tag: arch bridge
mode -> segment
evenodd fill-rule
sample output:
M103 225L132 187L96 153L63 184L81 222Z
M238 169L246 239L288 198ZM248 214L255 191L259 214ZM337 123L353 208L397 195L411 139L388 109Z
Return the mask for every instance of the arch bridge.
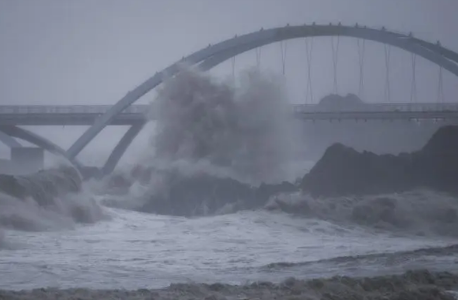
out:
M410 34L404 34L387 30L385 28L377 29L358 25L348 26L337 24L318 25L314 23L297 26L288 26L261 30L232 38L204 48L174 63L161 71L156 73L127 94L95 119L91 127L82 134L66 152L41 137L39 141L16 127L1 127L0 130L7 135L21 138L31 141L40 146L45 146L49 149L53 149L75 163L78 154L107 126L123 118L123 112L129 111L129 107L147 93L162 83L166 79L175 75L180 71L180 66L184 63L195 66L204 71L208 70L242 53L270 44L279 42L281 46L284 41L293 39L317 37L347 37L356 38L363 41L368 40L399 48L421 57L439 66L440 70L444 69L458 77L458 53L444 47L438 42L434 43L419 39ZM142 129L144 122L132 124L131 127L121 139L108 159L103 169L104 174L110 173L132 141ZM336 56L333 42L334 85L336 91ZM387 69L387 79L385 83L385 96L390 97L389 82ZM362 85L363 71L361 57L360 58L360 90ZM307 88L311 95L310 71L309 67ZM307 60L310 67L311 57L309 47L307 45ZM355 112L342 112L341 116L348 115L352 118ZM306 114L318 116L319 111L308 111ZM282 53L283 73L285 62L285 54L282 47ZM385 59L390 58L385 47ZM9 139L9 145L19 146ZM431 117L438 117L437 110ZM259 65L259 56L257 51L257 62ZM440 80L442 85L442 76L440 72ZM415 65L414 58L411 64ZM415 91L412 87L412 96Z

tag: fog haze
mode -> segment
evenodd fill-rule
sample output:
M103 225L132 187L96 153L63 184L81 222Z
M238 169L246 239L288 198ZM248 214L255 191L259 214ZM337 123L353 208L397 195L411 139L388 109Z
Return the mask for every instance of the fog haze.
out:
M133 135L122 138L119 149L109 156L129 126L107 126L81 152L74 163L35 148L22 148L9 139L14 151L0 145L0 299L335 299L451 299L458 294L458 137L457 110L444 111L457 105L458 84L456 76L419 56L377 42L365 41L364 74L361 78L361 39L342 37L301 38L267 45L231 58L207 72L181 58L228 39L265 29L307 24L355 25L404 33L433 43L437 41L458 54L458 0L0 0L0 109L7 105L112 105L141 91L153 75L178 61L174 74L136 102L144 104L147 123L117 165L117 159ZM67 150L89 126L24 126ZM362 103L452 102L456 105L440 106L439 119L429 111L386 112ZM331 119L307 121L291 115L291 103L319 103L319 108L331 109ZM0 125L2 131L20 135L19 130ZM339 108L371 110L340 113ZM443 98L439 83L443 72ZM390 94L385 91L389 74ZM312 98L307 92L311 80ZM0 124L5 124L4 109ZM392 56L386 67L389 50ZM130 133L138 129L136 122Z
M318 22L323 23L362 24L373 27L383 27L403 32L412 32L417 37L430 41L440 40L444 46L454 50L458 50L458 42L456 38L458 2L451 0L434 1L430 0L374 1L359 0L333 1L268 0L230 1L199 0L191 1L140 1L103 0L61 1L20 1L2 0L0 4L0 39L2 47L0 58L0 104L113 104L142 81L184 56L213 43L262 28ZM306 64L304 42L300 40L288 42L286 78L290 102L305 102ZM364 99L370 102L383 101L385 71L382 45L368 42L366 46L365 81ZM331 38L316 39L313 56L312 77L315 102L332 91ZM339 93L357 92L359 80L356 41L343 37L340 42L339 61ZM396 49L392 51L392 102L407 102L410 98L410 54ZM436 100L438 66L418 58L417 73L418 101L432 102ZM126 129L107 128L82 152L82 157L95 161L105 158ZM68 148L86 128L34 127L33 131L44 134L62 147ZM262 49L262 66L281 72L280 50L277 43ZM458 89L453 75L444 72L444 89L446 101L453 101ZM236 72L256 62L253 51L237 58ZM225 63L212 72L228 77L231 72L230 63ZM0 156L4 157L8 149L0 145ZM148 95L139 101L144 102L154 98ZM140 135L134 143L142 143Z

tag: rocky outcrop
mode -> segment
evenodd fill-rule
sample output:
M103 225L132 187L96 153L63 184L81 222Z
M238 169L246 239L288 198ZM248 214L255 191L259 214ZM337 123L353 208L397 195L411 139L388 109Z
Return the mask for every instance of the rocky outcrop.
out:
M127 175L114 175L107 181L109 187L116 189L116 194L124 190L128 193L133 183L137 182L148 190L142 193L140 204L132 208L140 211L167 215L190 216L204 215L265 207L267 203L274 203L285 211L308 211L307 206L300 203L295 206L277 201L268 201L278 195L295 193L301 190L314 196L330 197L334 196L382 194L407 191L420 187L425 187L458 194L458 126L448 126L440 129L420 151L395 155L379 155L369 152L360 152L340 144L335 144L328 148L323 156L312 169L297 185L287 182L279 184L262 184L258 186L252 186L232 178L215 176L202 172L184 174L178 170L161 170L150 167L137 166Z
M314 196L334 196L359 195L400 192L420 187L426 187L441 191L458 194L458 126L447 126L439 129L422 149L416 152L397 155L379 155L369 152L358 152L341 144L334 144L327 149L323 156L303 179L300 187Z
M33 198L38 204L44 206L53 203L53 198L68 193L80 191L82 184L81 178L78 172L73 167L63 166L58 168L40 171L34 174L17 176L0 174L0 192L4 193L19 199Z
M227 212L245 209L252 209L259 208L265 205L271 196L282 193L296 191L297 187L290 183L286 182L279 184L272 185L264 184L258 187L254 187L231 178L221 178L205 174L197 174L193 176L183 176L176 173L170 173L165 176L161 175L162 188L155 188L146 200L144 205L139 208L140 211L160 214L184 216L189 216L204 215Z
M178 170L174 169L161 170L150 167L135 166L130 174L113 174L106 182L107 189L114 195L127 194L132 205L127 205L128 209L157 214L183 216L197 216L231 212L240 210L262 208L272 196L284 193L291 193L299 190L297 185L287 182L276 184L262 184L258 186L254 186L229 177L214 176L202 171L184 174ZM141 192L141 196L134 199L136 183L146 189ZM126 203L111 202L107 205L126 207Z

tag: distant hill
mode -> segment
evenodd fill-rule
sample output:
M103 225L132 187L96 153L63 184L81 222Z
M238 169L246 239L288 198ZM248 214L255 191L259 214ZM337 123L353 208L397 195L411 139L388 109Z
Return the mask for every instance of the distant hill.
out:
M319 101L318 105L330 109L335 108L346 107L344 108L355 107L360 107L365 105L366 103L360 99L357 95L350 93L345 96L343 96L336 94L331 94L324 97Z

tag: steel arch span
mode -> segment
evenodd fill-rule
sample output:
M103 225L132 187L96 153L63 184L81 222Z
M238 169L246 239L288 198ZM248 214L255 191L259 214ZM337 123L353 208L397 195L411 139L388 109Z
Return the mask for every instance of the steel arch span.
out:
M345 26L339 25L313 25L290 26L263 30L235 37L207 47L196 52L171 65L148 79L133 90L129 92L109 109L106 113L99 117L91 127L83 133L73 145L67 151L68 157L75 158L84 148L113 118L148 92L163 82L166 78L174 75L178 72L181 63L186 63L190 65L197 65L203 70L208 70L234 56L259 47L273 43L291 39L311 37L344 36L374 41L397 47L422 57L442 67L458 77L458 53L445 48L440 45L421 40L412 36L388 31L384 28L376 29L358 26Z
M10 136L6 134L2 131L0 129L0 141L8 147L11 148L19 148L23 146L17 141L17 140Z
M65 150L57 145L46 139L28 130L15 126L0 126L0 132L10 137L11 138L15 137L31 143L50 152L54 154L60 155L68 159L80 172L83 168L83 165L74 158L70 158Z
M109 175L115 168L121 158L131 143L138 134L142 129L146 123L139 123L141 124L132 125L120 140L108 158L101 170L101 176Z

